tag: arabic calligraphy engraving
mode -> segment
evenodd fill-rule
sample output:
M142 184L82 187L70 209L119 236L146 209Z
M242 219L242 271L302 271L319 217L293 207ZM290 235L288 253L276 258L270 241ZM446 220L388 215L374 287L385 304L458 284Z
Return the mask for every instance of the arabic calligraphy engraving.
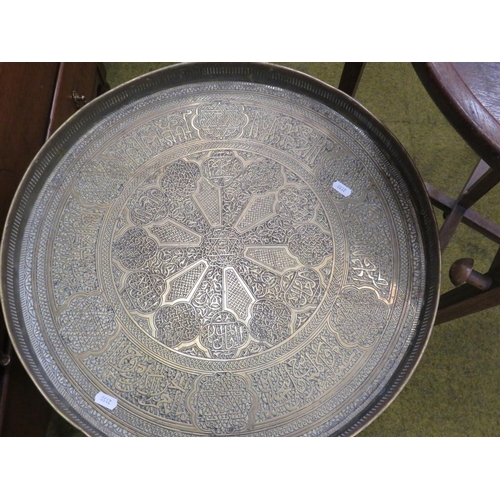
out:
M51 374L55 365L63 367L56 377L66 391L73 379L84 392L85 403L75 403L102 433L120 434L113 425L139 435L285 435L315 433L343 425L337 408L362 406L374 394L364 385L374 366L395 366L414 330L422 302L421 283L425 268L418 226L405 186L387 182L386 162L376 147L342 116L295 93L264 86L252 93L253 85L218 81L215 95L198 83L144 98L140 106L120 110L103 133L81 138L84 154L65 157L34 207L26 230L30 240L24 257L28 276L20 285L27 299L26 322ZM92 407L95 387L119 400L116 410L104 415ZM337 179L353 190L347 199L330 188ZM50 248L46 256L37 255L36 248ZM388 352L387 345L397 345L396 352ZM51 227L38 230L47 220Z

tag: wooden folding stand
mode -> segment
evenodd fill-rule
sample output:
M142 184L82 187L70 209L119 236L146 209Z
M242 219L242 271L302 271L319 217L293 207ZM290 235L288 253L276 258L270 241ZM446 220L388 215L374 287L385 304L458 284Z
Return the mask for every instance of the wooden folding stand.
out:
M440 230L441 253L445 250L461 222L500 245L500 225L487 219L470 208L500 182L500 84L500 63L413 63L413 67L427 91L445 117L481 159L459 195L454 199L429 184L426 185L432 204L444 212L445 221ZM466 257L455 262L450 268L450 279L457 288L441 295L435 324L441 324L500 304L500 248L487 273L481 274L473 269L473 259ZM364 69L364 63L345 63L339 88L353 97Z

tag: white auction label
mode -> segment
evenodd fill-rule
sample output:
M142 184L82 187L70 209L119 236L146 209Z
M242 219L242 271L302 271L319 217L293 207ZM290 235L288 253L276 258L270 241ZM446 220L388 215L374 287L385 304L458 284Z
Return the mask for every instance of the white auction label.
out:
M341 194L346 197L350 196L352 192L352 190L339 181L335 181L332 186L335 190Z
M114 398L102 392L99 392L95 397L95 402L102 406L111 410L113 410L117 405L117 399Z

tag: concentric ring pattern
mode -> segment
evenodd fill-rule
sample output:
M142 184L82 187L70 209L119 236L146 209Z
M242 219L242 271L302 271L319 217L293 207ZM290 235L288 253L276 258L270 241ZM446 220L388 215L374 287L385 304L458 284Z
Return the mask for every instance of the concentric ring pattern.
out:
M19 251L19 300L24 337L16 343L20 352L27 343L26 365L36 358L39 383L47 396L73 423L90 435L322 435L339 432L358 415L366 413L395 375L417 335L424 304L427 265L419 218L405 179L372 138L340 113L307 95L262 83L224 80L182 84L140 95L103 115L97 124L76 137L67 152L52 165L31 195L31 209L26 209ZM100 391L118 400L113 410L98 405L94 399Z

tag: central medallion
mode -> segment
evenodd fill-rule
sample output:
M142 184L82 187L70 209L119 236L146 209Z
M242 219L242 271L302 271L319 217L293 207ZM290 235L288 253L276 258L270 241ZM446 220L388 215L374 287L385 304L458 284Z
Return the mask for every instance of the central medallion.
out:
M121 212L112 247L114 281L120 298L134 323L160 344L186 356L213 359L237 359L261 353L291 338L306 324L316 311L326 290L332 263L333 240L325 212L310 186L288 167L255 153L233 150L209 150L190 155L150 170L134 191L124 193Z
M204 237L201 245L203 257L209 262L223 266L231 265L238 257L242 256L244 249L244 245L241 240L241 236L236 231L229 227L221 228L216 227L210 229Z

